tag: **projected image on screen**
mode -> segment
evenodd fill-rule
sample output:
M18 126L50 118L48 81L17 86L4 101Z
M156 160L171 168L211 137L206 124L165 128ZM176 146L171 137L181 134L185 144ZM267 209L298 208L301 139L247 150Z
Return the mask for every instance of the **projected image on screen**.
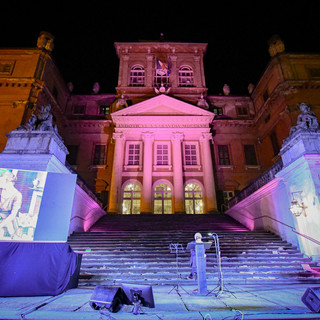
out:
M46 178L47 176L47 172L21 170L0 168L0 240L9 240L32 241L34 237L34 233L36 226Z

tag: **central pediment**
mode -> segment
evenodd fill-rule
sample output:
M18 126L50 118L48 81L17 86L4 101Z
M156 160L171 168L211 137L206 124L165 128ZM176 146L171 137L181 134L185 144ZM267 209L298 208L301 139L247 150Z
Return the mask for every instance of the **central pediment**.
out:
M193 105L171 97L163 94L149 99L126 108L115 112L111 114L112 119L116 120L118 117L133 116L205 116L214 117L214 113Z

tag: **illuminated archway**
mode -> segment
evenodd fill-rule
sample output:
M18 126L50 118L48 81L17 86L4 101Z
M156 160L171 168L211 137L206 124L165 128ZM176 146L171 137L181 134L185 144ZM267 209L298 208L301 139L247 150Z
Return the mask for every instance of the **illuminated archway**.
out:
M200 214L204 213L203 202L203 193L201 188L200 185L194 182L189 182L185 187L185 209L187 214Z
M123 189L122 198L122 214L140 214L141 200L141 189L140 185L134 182L128 182Z
M153 210L155 214L172 214L172 187L168 184L164 182L157 182L154 187L153 190L153 200L154 198L153 205Z

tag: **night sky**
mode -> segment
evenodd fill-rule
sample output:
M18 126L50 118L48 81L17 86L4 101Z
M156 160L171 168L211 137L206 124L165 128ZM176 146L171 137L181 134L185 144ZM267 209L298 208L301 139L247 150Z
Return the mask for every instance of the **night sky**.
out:
M11 1L11 4L1 5L0 34L0 47L35 47L39 31L49 31L55 38L55 46L53 56L66 82L72 81L76 93L91 93L94 81L100 82L100 93L115 93L118 74L118 60L114 47L114 42L156 41L160 40L160 33L164 34L165 41L209 43L205 59L206 84L210 94L221 94L224 82L231 86L231 94L247 94L248 83L256 84L270 60L268 49L268 39L276 33L282 38L287 52L298 53L320 53L320 1L296 1L292 0L264 1L194 1L194 3L179 1L130 1L129 6L122 1L59 1Z

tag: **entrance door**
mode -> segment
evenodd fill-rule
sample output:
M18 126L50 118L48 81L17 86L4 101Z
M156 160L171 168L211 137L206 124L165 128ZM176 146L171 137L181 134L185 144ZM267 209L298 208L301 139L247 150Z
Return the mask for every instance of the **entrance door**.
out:
M171 214L172 212L172 191L170 186L164 183L159 183L154 189L154 213L157 214Z
M203 203L201 187L198 184L194 183L190 183L185 186L185 209L187 214L202 214L203 212Z
M122 212L124 214L140 214L141 194L141 189L139 185L134 183L129 183L129 184L125 186L123 193Z

